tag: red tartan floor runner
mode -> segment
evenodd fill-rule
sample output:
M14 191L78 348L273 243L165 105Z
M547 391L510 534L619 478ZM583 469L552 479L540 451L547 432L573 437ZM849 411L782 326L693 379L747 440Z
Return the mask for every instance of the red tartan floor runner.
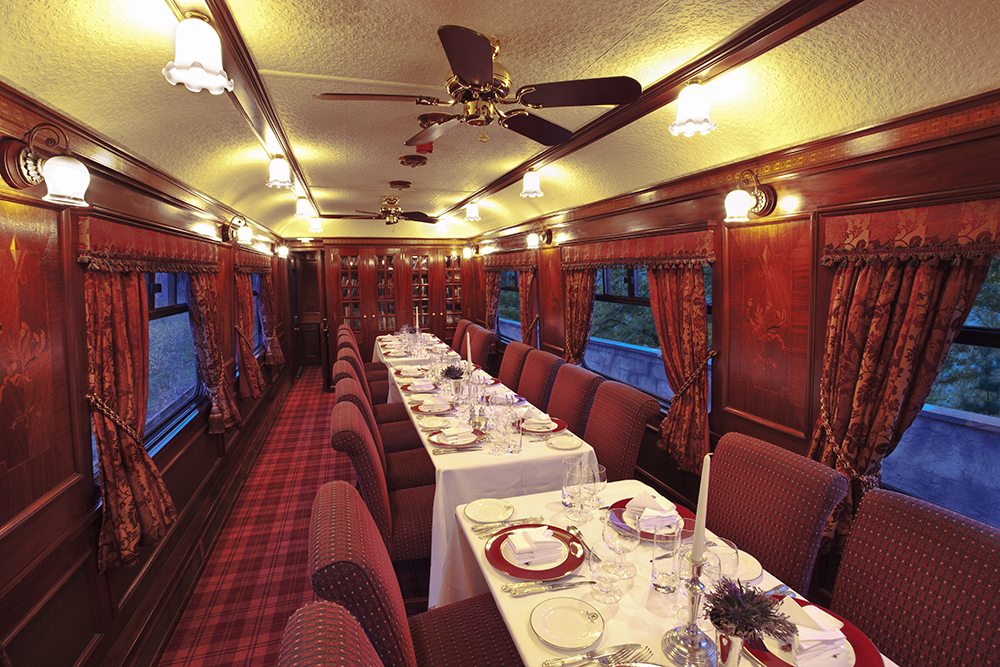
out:
M277 664L281 635L288 618L299 607L314 599L307 574L309 518L313 499L320 486L337 478L354 482L354 471L349 459L328 446L329 420L334 403L334 393L324 392L321 368L308 366L292 388L221 533L180 620L158 663L160 667L238 665L259 667Z

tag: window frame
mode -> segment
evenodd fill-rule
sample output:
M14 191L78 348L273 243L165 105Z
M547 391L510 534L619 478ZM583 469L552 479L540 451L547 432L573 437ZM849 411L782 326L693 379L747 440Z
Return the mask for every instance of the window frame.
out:
M502 292L513 292L517 297L519 318L516 322L520 327L520 310L519 271L515 269L510 269L499 272L505 276L501 281L500 291L502 296ZM500 341L507 343L515 341L520 342L519 339L515 339L502 334L501 329L498 323L497 330L497 336ZM500 319L499 306L499 295L498 298L498 320ZM509 285L512 279L513 286Z

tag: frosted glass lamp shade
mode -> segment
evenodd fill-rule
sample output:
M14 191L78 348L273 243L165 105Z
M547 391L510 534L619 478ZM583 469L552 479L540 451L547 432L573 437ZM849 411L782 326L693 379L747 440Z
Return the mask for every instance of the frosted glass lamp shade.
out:
M323 231L322 224L321 220L317 218L313 218L310 222L309 231L311 233L322 233Z
M709 101L705 91L700 84L689 84L680 92L677 102L677 117L675 122L668 128L672 135L682 134L686 137L690 137L697 133L704 135L715 129L717 124L711 121L710 116Z
M295 217L306 219L315 217L316 212L308 198L304 197L299 197L296 201L296 206Z
M276 250L277 254L279 258L287 258L288 256L289 250L287 246L278 246Z
M725 219L726 222L745 222L749 221L748 214L750 210L756 202L755 197L750 193L742 189L736 189L728 194L725 200L725 207L727 215Z
M237 229L237 242L244 245L251 245L253 238L253 232L251 227L247 224L245 224Z
M472 257L473 253L473 251L471 247L464 247L462 252L463 258L468 259Z
M521 197L541 197L543 194L540 188L540 181L538 173L534 171L527 171L523 177L523 182L522 191L520 194Z
M479 214L478 205L473 203L466 205L465 210L465 220L471 222L478 221L481 219Z
M288 189L293 188L293 183L289 164L282 156L278 156L271 159L269 166L269 177L266 183L267 187L284 188Z
M539 233L532 232L527 235L526 239L528 248L539 248Z
M47 201L63 205L85 207L90 205L84 198L91 178L88 170L84 164L74 158L60 155L42 161L41 170L47 189L47 194L42 198Z
M178 24L175 36L175 57L162 71L167 81L174 85L181 83L189 90L196 93L206 89L214 96L233 89L233 83L223 69L221 44L218 34L206 21L198 18L186 18Z

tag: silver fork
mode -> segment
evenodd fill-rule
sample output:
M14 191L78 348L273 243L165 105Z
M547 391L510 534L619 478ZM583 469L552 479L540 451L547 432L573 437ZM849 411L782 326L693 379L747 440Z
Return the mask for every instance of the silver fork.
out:
M641 662L645 661L652 657L652 651L648 646L644 646L634 649L626 649L610 656L595 660L609 667L615 667L629 664L627 663ZM623 657L618 655L624 653Z

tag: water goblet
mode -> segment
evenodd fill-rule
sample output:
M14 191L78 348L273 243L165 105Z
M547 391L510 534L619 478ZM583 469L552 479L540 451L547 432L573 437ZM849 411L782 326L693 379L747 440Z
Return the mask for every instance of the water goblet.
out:
M730 540L723 538L716 538L713 544L706 548L719 558L720 566L719 577L726 577L735 580L739 569L739 552L735 544Z
M669 524L656 526L653 531L653 543L651 565L651 589L657 592L668 594L677 591L678 568L677 559L680 548L682 536L681 531L682 521L675 521Z
M637 571L635 566L626 560L628 554L636 549L640 541L640 537L638 531L631 528L625 523L624 508L613 508L608 512L604 522L604 536L605 540L613 550L621 556L619 563L621 570L621 578L626 579L633 578Z
M592 477L590 481L591 489L590 500L589 498L588 505L591 509L596 510L603 502L600 495L607 486L608 481L607 478L606 466L599 464L592 465Z
M596 601L606 604L612 604L619 601L622 596L622 592L615 584L621 576L615 563L615 554L603 541L598 540L587 550L587 562L592 577L595 583L591 585L591 593Z

